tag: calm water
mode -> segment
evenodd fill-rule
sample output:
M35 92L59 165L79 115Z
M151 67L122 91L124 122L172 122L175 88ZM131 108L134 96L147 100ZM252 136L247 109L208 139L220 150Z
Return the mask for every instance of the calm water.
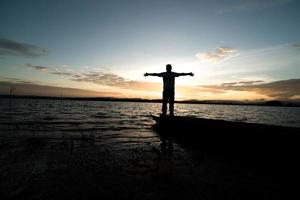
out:
M31 135L40 135L52 137L68 137L72 136L89 137L95 137L98 142L105 144L118 144L119 147L126 146L134 147L135 145L159 143L159 139L151 128L154 123L149 116L149 114L158 114L162 105L155 103L112 102L82 101L54 100L30 100L14 99L10 101L7 99L0 99L0 131L2 136L26 134ZM270 124L286 126L300 127L300 108L280 107L247 106L227 105L207 105L185 104L177 104L175 107L175 114L180 115L234 121L252 122L264 124Z

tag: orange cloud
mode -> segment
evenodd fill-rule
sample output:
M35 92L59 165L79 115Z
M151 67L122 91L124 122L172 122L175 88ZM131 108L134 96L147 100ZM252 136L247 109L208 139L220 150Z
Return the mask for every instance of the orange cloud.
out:
M284 80L267 83L256 84L252 84L256 82L252 82L250 85L248 81L246 84L239 84L242 82L227 83L221 85L203 86L206 87L206 88L222 92L229 91L245 91L252 92L256 93L260 95L265 95L269 97L269 98L280 99L284 100L291 99L295 96L300 95L300 79L291 79L289 80Z
M109 97L113 96L116 97L120 97L121 95L120 93L112 92L100 92L88 90L78 89L74 88L58 87L43 85L31 82L21 82L23 81L11 83L13 82L0 81L0 94L9 94L12 87L13 89L14 87L14 93L18 95L27 95L48 96L56 96L77 97Z

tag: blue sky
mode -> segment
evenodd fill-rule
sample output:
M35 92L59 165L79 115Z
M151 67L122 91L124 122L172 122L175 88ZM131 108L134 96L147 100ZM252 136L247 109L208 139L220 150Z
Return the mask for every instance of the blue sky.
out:
M153 1L142 0L126 1L116 0L104 1L88 0L84 1L30 0L25 1L4 0L0 1L0 38L2 38L2 48L0 43L0 78L6 81L10 78L21 80L31 81L38 84L77 88L105 92L113 90L131 97L157 97L161 94L156 84L162 81L157 78L143 78L143 72L151 72L164 71L166 63L172 63L174 71L185 72L193 71L196 76L192 78L182 78L177 81L178 85L184 88L178 98L218 99L233 98L251 99L256 98L272 98L272 94L263 96L256 91L245 94L239 90L231 89L220 94L209 91L205 94L202 90L196 94L195 92L187 93L188 87L217 86L230 82L261 81L265 84L282 80L298 79L300 74L300 50L299 46L300 38L300 2L295 0L266 0L189 1L167 0ZM13 48L16 44L23 44L27 49L30 44L29 51L35 51L33 56ZM130 82L136 82L140 84L138 88L123 87ZM153 83L153 91L140 89L143 84L147 85ZM86 74L94 73L93 79ZM43 70L34 66L44 66ZM299 95L299 90L292 97ZM112 85L105 83L115 81Z

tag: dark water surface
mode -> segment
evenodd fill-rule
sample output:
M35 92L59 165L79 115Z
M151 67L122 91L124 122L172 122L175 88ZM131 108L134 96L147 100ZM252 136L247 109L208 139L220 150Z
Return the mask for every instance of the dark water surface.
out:
M159 114L161 105L156 103L112 102L92 101L0 99L0 175L0 196L9 199L90 199L101 197L105 199L243 199L284 199L294 189L288 185L298 168L290 169L293 165L288 162L290 157L294 158L294 154L283 161L279 159L262 167L261 159L253 159L244 163L245 157L243 161L238 162L230 156L226 157L222 154L216 154L184 147L172 140L167 140L160 137L153 127L154 123L149 114ZM175 111L176 115L199 117L203 118L250 122L287 126L300 127L300 108L251 106L175 104ZM285 158L288 154L283 153L280 158Z
M134 148L140 145L148 145L146 144L158 145L160 141L159 137L154 132L152 128L154 123L149 116L151 114L159 114L161 105L157 103L114 102L92 101L52 100L41 100L35 99L31 100L25 99L0 99L0 129L2 136L12 136L29 135L55 137L93 137L97 143L116 145L120 147ZM300 108L282 107L249 106L229 105L212 105L190 104L176 104L175 109L176 115L190 116L214 119L219 119L231 121L240 121L287 126L300 127Z

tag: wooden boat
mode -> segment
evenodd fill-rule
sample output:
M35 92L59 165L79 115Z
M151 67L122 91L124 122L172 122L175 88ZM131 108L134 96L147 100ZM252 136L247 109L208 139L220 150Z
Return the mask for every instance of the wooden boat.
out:
M247 131L255 129L257 131L261 132L261 131L265 132L269 131L289 133L296 132L300 134L300 128L294 127L289 127L270 125L261 124L253 123L238 122L221 120L200 118L181 116L159 116L151 115L152 118L156 123L159 127L173 128L177 129L180 128L196 130L200 130L204 128L221 129L223 130L228 129L235 130L239 130L239 131L243 129Z
M190 117L180 116L157 116L151 115L152 119L156 122L155 128L161 137L171 137L181 142L209 148L235 149L245 149L258 150L265 149L274 150L296 148L300 147L300 128L269 125L258 124L252 123L236 122L220 120L207 119Z

